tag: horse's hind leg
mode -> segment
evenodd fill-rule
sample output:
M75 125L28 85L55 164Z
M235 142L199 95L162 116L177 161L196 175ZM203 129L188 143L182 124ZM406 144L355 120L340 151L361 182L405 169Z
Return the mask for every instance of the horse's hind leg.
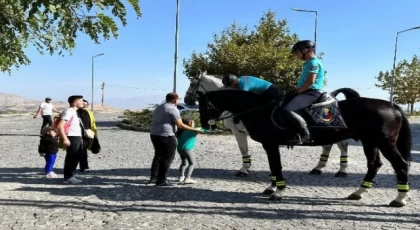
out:
M317 175L321 174L322 173L322 169L326 166L329 156L330 153L333 146L332 144L330 145L326 145L322 146L322 148L323 150L318 163L317 166L310 171L310 174Z
M366 156L368 170L360 187L360 188L349 196L348 195L348 199L353 200L359 200L362 198L362 194L368 191L368 190L372 185L377 172L382 165L382 160L381 162L379 151L377 147L374 144L362 141L364 152Z
M349 143L348 140L343 140L345 141L338 142L337 145L339 148L341 153L340 158L340 166L339 170L335 175L335 177L347 177L348 156L348 147Z
M405 206L406 202L406 198L408 194L409 190L408 175L409 170L409 166L406 160L404 160L400 153L394 144L388 143L390 142L385 142L379 146L380 149L385 158L390 162L392 166L395 171L397 179L397 186L398 194L397 198L392 201L388 206L395 207L400 207Z

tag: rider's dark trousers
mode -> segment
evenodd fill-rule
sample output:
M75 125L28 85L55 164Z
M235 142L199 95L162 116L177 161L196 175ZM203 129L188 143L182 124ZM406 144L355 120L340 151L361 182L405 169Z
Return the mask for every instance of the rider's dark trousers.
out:
M288 103L284 106L283 105L283 110L288 111L295 111L306 107L312 104L313 103L320 97L321 93L319 90L309 89L304 92L296 96Z
M277 99L280 94L284 94L283 93L279 88L274 85L271 85L270 87L265 90L265 91L260 94L263 95L264 95L270 98Z

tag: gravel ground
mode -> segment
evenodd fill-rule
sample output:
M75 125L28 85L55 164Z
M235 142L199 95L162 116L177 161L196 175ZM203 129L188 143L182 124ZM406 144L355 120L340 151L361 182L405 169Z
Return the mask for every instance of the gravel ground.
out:
M308 175L309 171L316 165L321 151L321 147L308 148L299 146L293 150L281 149L285 175L288 187L281 202L269 202L262 192L268 184L268 162L261 145L250 140L250 150L253 155L252 173L246 178L236 178L234 174L241 164L241 157L233 136L199 136L195 151L198 165L192 176L200 182L194 185L182 185L164 188L146 185L149 174L153 150L148 133L121 130L115 126L118 114L97 114L99 133L103 151L97 155L90 155L90 166L92 171L81 185L62 185L64 153L60 150L55 172L61 177L57 179L43 179L44 160L37 153L38 131L42 121L28 116L12 116L0 118L0 209L1 229L273 229L419 229L420 197L418 191L420 186L419 151L420 120L411 120L414 134L414 141L411 180L411 198L407 206L399 209L386 207L396 196L396 186L392 168L386 159L377 176L377 182L368 194L360 201L348 201L344 198L358 188L366 172L366 161L359 143L352 143L349 149L349 176L345 178L333 178L339 166L339 150L335 145L325 172L321 175ZM180 160L177 154L169 175L169 180L176 180Z

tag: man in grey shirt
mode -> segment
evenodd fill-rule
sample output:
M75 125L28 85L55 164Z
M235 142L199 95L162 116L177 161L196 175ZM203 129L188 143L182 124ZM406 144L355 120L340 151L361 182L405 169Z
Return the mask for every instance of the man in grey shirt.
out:
M149 183L156 183L157 186L171 186L172 184L167 181L167 174L176 153L177 141L176 136L175 138L176 127L189 130L196 130L184 124L183 123L179 111L176 106L179 104L180 98L176 93L168 93L166 96L166 102L156 107L153 114L150 137L155 150L155 155L153 159L151 170L151 177Z

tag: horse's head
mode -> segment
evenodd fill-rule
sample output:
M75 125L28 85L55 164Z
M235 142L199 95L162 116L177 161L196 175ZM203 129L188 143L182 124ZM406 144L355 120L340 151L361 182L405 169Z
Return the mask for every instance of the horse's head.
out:
M213 125L214 121L219 120L224 118L219 118L223 111L228 111L239 118L240 120L245 121L252 119L253 115L259 111L265 108L268 102L267 97L263 97L263 96L252 92L242 91L235 89L220 89L222 90L212 91L207 93L202 96L203 100L200 100L200 116L204 116L201 120L202 126L206 123Z
M222 88L223 86L221 79L217 76L207 75L206 71L202 72L198 69L197 74L194 78L191 79L190 85L188 89L184 98L184 102L188 105L193 105L197 102L201 92L201 94L202 94Z

